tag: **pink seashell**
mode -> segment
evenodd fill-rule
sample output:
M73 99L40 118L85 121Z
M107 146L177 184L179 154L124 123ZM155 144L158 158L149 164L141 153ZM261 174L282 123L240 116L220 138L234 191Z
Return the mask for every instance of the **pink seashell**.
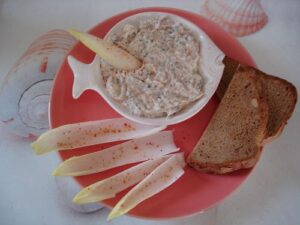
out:
M68 52L75 43L75 39L63 30L52 30L38 38L32 43L21 57L17 61L3 80L0 86L0 105L4 106L0 111L0 119L3 123L3 126L8 128L14 133L22 137L33 139L48 129L48 110L49 96L52 84L52 81L57 70Z
M206 0L202 6L200 13L207 18L217 23L227 31L232 34L236 36L244 36L249 34L254 33L259 30L266 25L268 21L268 17L263 9L259 0Z

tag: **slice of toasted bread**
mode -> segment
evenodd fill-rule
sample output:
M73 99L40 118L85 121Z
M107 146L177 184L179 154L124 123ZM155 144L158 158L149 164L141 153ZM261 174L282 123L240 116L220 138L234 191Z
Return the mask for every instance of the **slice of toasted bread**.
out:
M268 131L264 141L265 144L276 138L282 133L284 127L287 123L288 120L291 116L295 108L297 100L297 91L294 85L283 79L265 74L260 71L256 70L257 73L261 74L262 85L263 89L263 93L265 97L269 107Z
M232 79L218 108L212 118L204 133L188 158L189 165L200 171L210 172L219 174L231 172L243 168L252 168L257 161L261 151L262 142L267 132L268 106L262 94L261 82L257 78L256 72L249 73L247 66L240 65L236 71Z
M259 148L259 149L253 157L243 160L233 162L226 165L219 166L213 165L209 167L207 164L208 167L204 167L200 169L197 170L208 173L221 174L229 173L243 168L252 168L257 162L259 158L261 153L262 147Z
M253 73L255 71L262 83L263 94L265 97L269 107L269 114L268 131L265 138L264 143L266 143L272 140L280 135L289 118L290 118L294 110L297 100L297 91L294 85L283 79L270 75L266 74L260 70L247 66L246 69ZM234 74L238 67L239 63L235 60L228 57L225 57L223 61L225 66L221 82L217 90L217 94L219 98L222 98Z

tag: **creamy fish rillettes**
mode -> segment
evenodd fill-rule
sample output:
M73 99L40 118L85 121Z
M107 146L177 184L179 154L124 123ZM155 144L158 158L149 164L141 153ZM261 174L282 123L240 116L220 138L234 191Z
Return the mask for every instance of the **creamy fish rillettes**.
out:
M170 116L174 114L203 96L203 88L204 82L200 72L200 43L191 30L167 16L140 21L138 26L127 24L123 29L123 33L112 35L111 40L116 44L143 61L143 66L137 70L133 71L124 71L116 69L103 61L101 63L101 72L106 84L106 88L111 96L116 100L120 102L133 114L144 117L153 118Z

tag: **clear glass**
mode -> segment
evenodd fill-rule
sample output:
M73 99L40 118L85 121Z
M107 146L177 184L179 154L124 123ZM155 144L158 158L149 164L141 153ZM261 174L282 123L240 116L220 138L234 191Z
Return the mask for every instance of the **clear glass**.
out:
M66 205L77 212L83 213L87 213L94 212L103 208L104 206L98 203L84 204L83 205L75 204L72 201L73 197L82 189L78 183L71 177L55 177L56 184L59 191L60 197Z

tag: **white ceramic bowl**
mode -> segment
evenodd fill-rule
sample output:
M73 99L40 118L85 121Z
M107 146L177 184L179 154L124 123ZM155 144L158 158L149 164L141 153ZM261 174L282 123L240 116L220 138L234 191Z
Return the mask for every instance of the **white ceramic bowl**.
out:
M183 18L172 14L156 12L147 12L145 13L140 13L126 18L115 25L106 35L104 39L109 40L113 34L122 32L124 26L127 24L139 25L139 21L154 17L167 16L171 17L173 20L178 21L191 30L198 39L201 45L200 50L201 59L200 68L201 73L204 79L204 94L202 98L189 105L174 115L173 116L157 118L151 118L141 117L133 114L124 106L110 96L105 87L105 84L101 76L99 81L99 75L101 72L99 66L100 59L97 55L93 62L87 65L85 64L78 65L78 61L71 57L69 57L69 63L74 73L75 79L73 90L73 97L78 98L82 92L88 89L92 89L98 92L107 102L114 109L123 116L131 120L142 124L157 125L169 125L178 123L188 119L200 111L208 102L215 92L222 76L224 65L222 61L225 55L199 27ZM89 79L87 80L87 76L82 80L78 79L81 74L89 74Z

